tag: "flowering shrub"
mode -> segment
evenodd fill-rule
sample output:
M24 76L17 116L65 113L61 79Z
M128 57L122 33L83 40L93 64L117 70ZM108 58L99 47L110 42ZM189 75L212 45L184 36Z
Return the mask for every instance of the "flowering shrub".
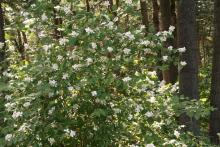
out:
M172 85L167 85L163 82L158 81L155 70L157 69L156 65L158 61L162 61L163 65L159 68L163 69L172 62L180 63L180 67L186 65L185 61L177 61L175 55L184 52L186 48L174 49L171 47L163 48L163 43L167 38L172 37L173 27L166 31L155 34L151 33L147 36L145 36L143 25L131 26L127 32L121 27L116 25L118 18L111 19L107 14L92 15L92 14L83 13L70 17L71 12L65 7L55 6L55 8L63 18L66 15L65 23L57 29L64 34L58 40L48 31L49 27L50 15L44 12L39 16L35 18L25 18L23 23L25 27L38 33L38 42L25 46L29 51L29 60L22 63L13 62L8 70L3 73L4 77L8 77L10 79L7 86L1 91L7 91L5 98L5 122L7 125L2 130L4 137L0 143L6 146L122 146L145 146L149 147L160 146L185 146L189 145L206 144L201 141L196 142L194 136L190 134L181 132L182 126L178 125L176 120L180 114L187 110L190 116L197 116L198 119L208 114L208 109L201 109L199 102L192 102L190 103L182 102L178 94L178 84ZM162 50L165 50L161 60L157 55ZM42 24L36 20L43 20ZM74 20L74 26L70 25ZM9 41L7 45L12 46Z

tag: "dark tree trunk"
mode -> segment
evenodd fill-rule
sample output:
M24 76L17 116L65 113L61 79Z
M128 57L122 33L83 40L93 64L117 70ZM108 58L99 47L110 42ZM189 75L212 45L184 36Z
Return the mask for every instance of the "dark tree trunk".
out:
M63 32L58 30L59 26L62 25L62 18L56 16L59 16L57 14L57 10L55 9L53 9L54 13L54 23L55 27L54 30L54 35L55 39L58 39L63 37ZM53 0L53 4L56 6L57 5L59 5L60 1L61 0Z
M152 0L153 10L153 22L155 31L158 32L159 30L159 24L160 26L159 21L159 6L157 0Z
M28 42L27 37L24 31L21 31L23 39L24 44L27 44Z
M4 45L2 49L0 49L0 61L1 67L0 71L2 72L3 68L4 69L3 65L4 67L5 55L5 39L4 24L4 15L2 7L2 1L0 1L0 43L4 43Z
M171 7L172 5L171 0L160 0L160 4L161 20L161 31L163 31L168 30L171 25L173 25L172 20L173 17L172 12L173 14ZM177 79L178 72L176 67L175 66L171 64L168 69L162 72L163 74L163 80L167 83L175 83ZM165 44L166 47L170 46L174 46L174 39L168 39L168 40ZM174 14L175 12L175 6L174 8ZM163 52L162 50L162 54L163 56Z
M155 32L159 32L160 28L159 25L160 27L159 16L159 6L157 0L152 0L153 12L153 20L154 28ZM162 71L158 68L157 69L157 76L160 81L164 80L163 79L163 76ZM161 59L161 54L162 53L158 54L158 58ZM162 65L162 63L160 62L157 63L158 66Z
M171 24L171 5L170 0L160 0L160 4L161 20L161 29L162 31L167 30L168 30Z
M160 0L160 10L161 16L160 21L161 19L160 24L160 30L163 31L168 30L170 25L171 25L171 7L170 7L171 5L170 0ZM169 69L165 69L167 70L162 71L163 79L166 83L170 83L171 82L171 78L169 73ZM168 40L165 45L167 47L171 45L172 45L172 41L170 40ZM162 57L164 55L163 50L161 50Z
M21 56L21 59L24 60L25 60L25 51L24 44L22 40L21 32L18 30L17 29L17 33L18 43L17 48Z
M109 6L111 11L112 11L113 5L113 0L109 0L109 4L111 4Z
M109 7L111 14L112 12L115 17L117 16L117 12L113 10L113 6L114 6L113 0L109 0L109 5L110 3ZM116 24L117 26L117 23Z
M218 109L211 112L210 121L210 138L212 142L216 144L220 144L219 135L218 137L217 133L220 133L220 2L219 0L215 0L214 13L214 29L215 27L214 36L214 51L213 58L212 77L211 92L210 94L211 106Z
M178 47L186 47L187 51L180 56L181 61L186 61L187 65L180 71L179 76L179 88L180 94L191 99L199 99L198 86L198 52L197 42L198 40L197 36L196 15L196 9L195 0L180 0L182 1L178 1L178 20L177 24L178 32ZM198 126L196 120L193 118L188 117L186 114L182 114L180 118L180 123L185 125L187 130L193 131L194 133L198 134Z
M140 0L141 13L142 17L142 23L145 27L146 34L147 36L149 26L148 13L147 5L146 1Z
M86 8L87 12L90 12L90 7L89 0L86 0Z
M177 25L176 10L176 0L171 0L171 25L175 27L176 28L173 33L174 39L173 37L172 44L175 49L176 47L177 49ZM171 79L171 83L175 83L178 79L178 67L173 64L171 64L170 67L170 74L169 72Z
M175 29L173 33L174 37L173 46L175 49L177 46L177 20L176 16L177 18L176 13L176 5L175 0L171 0L171 23L173 27L174 25L176 29Z
M116 0L116 6L118 9L119 5L119 0Z

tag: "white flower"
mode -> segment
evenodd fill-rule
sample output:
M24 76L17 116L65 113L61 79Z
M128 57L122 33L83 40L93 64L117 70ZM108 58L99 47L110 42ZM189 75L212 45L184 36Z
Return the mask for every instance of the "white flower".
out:
M162 36L158 38L163 42L167 40L168 39L164 36Z
M62 45L66 45L66 44L68 41L68 39L64 38L60 38L59 40L59 44Z
M93 91L91 92L92 96L97 96L97 91Z
M116 114L121 113L121 109L117 108L114 108L113 110Z
M46 52L53 46L50 45L43 45L42 47Z
M75 104L73 105L73 109L74 111L78 110L79 106L80 105Z
M130 40L134 40L135 38L133 34L130 32L130 31L123 34Z
M70 136L72 137L76 136L76 131L70 130Z
M161 32L157 32L156 35L156 36L160 36L161 34Z
M173 49L172 45L171 47L170 45L168 48L169 51L172 51Z
M28 107L30 106L30 102L27 102L22 105L27 108Z
M164 31L161 33L165 36L164 37L168 35L170 33L168 31Z
M148 117L153 117L154 116L153 112L149 111L144 114Z
M123 77L122 81L127 82L131 80L131 78L129 76L124 78Z
M58 62L59 60L60 62L63 58L63 56L59 55L57 57Z
M91 45L93 49L96 49L97 48L97 44L93 42L92 41Z
M72 67L73 69L78 70L83 66L80 64L74 64Z
M58 11L62 8L58 5L53 8L56 10Z
M4 46L4 43L2 42L0 42L0 48L1 50Z
M145 41L141 40L140 44L143 45L145 45L147 47L150 43L150 41L148 40L143 40Z
M49 80L49 84L53 87L57 87L57 81L55 80Z
M63 11L64 11L66 15L71 13L71 9L70 6L65 6L64 8L63 6Z
M180 53L184 53L186 50L186 48L184 47L177 49Z
M48 138L48 140L52 146L55 142L55 139L53 138Z
M116 17L112 20L115 22L116 22L120 19L117 17Z
M7 100L11 100L12 96L11 98L11 95L5 95L5 99Z
M182 66L186 66L188 64L184 61L181 61L180 64Z
M26 123L23 123L18 130L20 132L26 132L28 128L29 130L30 127L31 126Z
M62 28L57 28L58 31L64 31L66 29Z
M165 63L168 59L168 56L163 56L162 58Z
M142 105L137 105L135 109L135 112L139 113L142 109L143 111L143 109Z
M87 58L86 61L89 66L93 61L93 59L91 58Z
M151 71L147 73L149 74L148 75L152 77L155 77L157 75L156 71Z
M48 112L49 116L50 115L55 111L55 107L52 107Z
M52 64L52 69L55 71L59 70L58 69L58 65L56 64Z
M66 132L66 134L72 137L76 136L76 131L75 131L68 129L64 129L64 132Z
M44 21L46 21L48 18L44 12L42 16L41 15L41 20Z
M175 130L174 133L174 134L178 139L180 135L180 133L179 132Z
M69 76L66 72L64 75L63 73L62 79L66 80Z
M132 4L132 0L125 0L125 3L131 5Z
M7 134L5 137L6 142L7 141L11 141L13 137L13 135L11 134Z
M128 120L130 120L134 117L130 114L129 113Z
M71 36L76 37L80 34L75 31L72 31Z
M170 32L172 32L176 29L175 28L174 26L170 26L169 29Z
M131 49L126 48L123 50L124 54L129 54L131 50Z
M11 111L16 104L14 103L6 103L5 106L7 111Z
M35 23L35 19L33 18L29 19L27 19L24 21L22 22L27 26L31 25Z
M145 145L145 147L155 147L155 145L153 144L149 144Z
M104 1L103 6L109 7L108 6L110 5L109 1Z
M114 24L111 20L107 25L106 23L106 27L110 28L108 29L113 29L114 25Z
M75 89L71 86L69 86L68 89L69 91L73 91L71 90Z
M18 112L16 111L14 112L13 112L12 116L14 119L18 119L17 118L22 116L23 114L23 112L19 112L18 110Z
M85 29L86 33L90 35L91 34L95 32L90 28L88 27L86 28Z
M34 79L28 76L24 78L24 81L28 82L32 82L33 80Z
M111 47L107 47L108 52L112 52L113 50L113 48Z
M156 98L153 96L149 98L151 99L147 100L151 103L155 103L156 102Z

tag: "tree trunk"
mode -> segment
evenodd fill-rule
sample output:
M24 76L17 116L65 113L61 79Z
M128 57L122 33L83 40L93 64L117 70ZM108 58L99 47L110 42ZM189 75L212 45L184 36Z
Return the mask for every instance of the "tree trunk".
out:
M57 10L55 9L53 9L54 13L53 12L54 16L54 26L55 24L54 35L55 39L59 39L63 37L63 32L58 30L59 27L62 23L62 18L58 17L57 16ZM54 0L52 1L55 6L58 5L59 5L60 1L58 0Z
M4 62L6 57L5 56L5 51L6 53L5 48L5 39L4 24L4 15L2 7L2 1L0 1L0 43L4 43L3 47L1 48L0 49L0 64L1 64L0 68L0 72L1 74L4 69Z
M17 48L21 56L21 59L24 60L25 60L25 51L24 44L22 40L21 33L18 29L17 31L18 44Z
M159 25L160 27L159 16L159 6L157 0L152 0L153 14L153 20L154 28L155 32L159 32L160 28ZM158 68L157 69L157 76L160 81L164 80L163 79L163 76L162 71ZM161 54L159 51L158 58L161 59ZM158 66L162 65L162 63L160 62L157 63Z
M90 7L89 0L86 0L86 8L87 12L90 12Z
M146 1L140 0L141 13L142 17L142 23L145 27L146 35L147 35L149 27L148 12L147 5Z
M186 61L187 65L179 72L179 88L180 94L191 99L199 99L198 86L198 52L197 42L198 40L197 36L196 15L196 9L195 0L180 0L182 1L178 1L178 21L177 25L178 31L178 47L186 47L186 52L181 55L180 58L181 61ZM180 123L185 125L187 127L184 129L192 131L196 134L198 134L199 129L196 120L193 118L188 117L185 113L180 116Z
M159 6L157 0L152 0L153 10L153 22L155 31L158 32L159 30Z
M210 94L211 106L218 109L211 112L210 121L210 131L209 129L210 137L211 141L216 144L220 144L219 135L218 137L217 133L220 133L220 2L219 0L215 0L214 13L214 26L215 30L214 33L214 51L213 58L212 77L211 92Z
M172 20L172 13L173 13L171 8L172 4L170 0L160 0L160 5L161 19L161 23L160 30L163 31L168 30L171 25L173 25ZM167 83L175 83L177 79L178 72L176 67L172 64L170 64L168 69L162 72L163 74L163 80ZM165 44L166 47L170 46L174 46L174 39L168 39L166 43ZM174 8L174 14L175 12L175 6ZM163 50L161 54L163 55Z
M175 27L176 28L173 33L174 38L173 38L172 42L172 46L175 48L177 48L177 23L176 8L176 0L171 0L171 25ZM176 65L172 64L170 66L170 74L169 72L171 79L171 83L175 83L178 79L178 67Z
M161 15L160 20L160 31L164 31L169 29L169 27L171 24L171 13L170 0L160 0L160 11ZM169 73L169 69L165 69L167 70L162 71L163 79L166 83L170 83L171 82L170 79L171 78ZM172 44L171 40L168 40L165 44L166 48L167 47L170 45L172 45ZM164 55L163 50L161 52L162 56Z

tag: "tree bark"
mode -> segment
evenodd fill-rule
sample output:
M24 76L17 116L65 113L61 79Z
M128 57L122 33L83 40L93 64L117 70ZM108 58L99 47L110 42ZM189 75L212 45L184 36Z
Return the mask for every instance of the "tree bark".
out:
M86 0L86 8L87 12L90 12L90 7L89 0Z
M173 25L172 20L172 12L173 14L171 7L172 5L171 0L160 0L160 5L161 19L161 23L160 30L163 31L168 30L171 25ZM175 83L177 80L178 72L177 67L176 67L172 64L170 64L168 69L162 72L163 76L163 80L167 83ZM174 39L171 39L171 38L167 40L165 44L165 47L172 46L174 46ZM174 14L175 12L175 6L174 8ZM163 50L161 54L163 55Z
M160 26L159 21L159 6L157 0L152 0L153 10L153 22L155 31L158 32L159 30L159 24Z
M160 28L159 25L160 27L159 16L159 9L160 11L159 6L157 0L152 0L153 14L153 23L155 32L159 32ZM164 80L163 79L163 75L162 72L158 67L157 69L157 76L160 81ZM160 60L161 58L161 52L159 52L158 57ZM159 61L157 64L159 66L163 64Z
M18 30L17 31L18 44L17 48L18 46L18 50L21 56L21 59L24 60L25 60L25 49L24 44L22 40L21 32Z
M140 0L141 13L142 17L142 23L145 27L145 30L146 32L145 31L146 35L147 35L149 27L148 12L147 5L146 1Z
M55 39L59 39L63 37L63 32L58 30L59 27L62 23L62 18L58 17L57 16L57 11L58 10L54 9L53 8L54 20L53 19L55 27L54 30L54 35ZM55 6L58 5L59 5L60 1L61 0L54 0L52 1Z
M172 42L172 46L175 48L177 48L177 23L176 8L176 0L172 0L170 1L171 3L171 25L175 27L176 28L173 33L174 38L173 38ZM170 74L169 72L171 79L171 83L175 83L178 79L178 67L176 65L172 64L170 66Z
M182 1L178 1L178 14L177 12L178 18L177 26L178 30L178 47L186 47L186 52L181 55L180 58L181 61L186 61L187 65L179 72L179 90L180 94L191 99L199 99L198 86L198 52L198 48L197 43L198 39L197 36L196 15L196 7L195 0L180 0ZM187 127L184 129L192 131L196 134L200 133L199 132L198 125L195 119L193 118L188 117L185 113L180 116L180 123L185 125Z
M4 43L3 49L2 47L0 50L0 62L1 66L0 71L1 74L4 69L4 62L6 57L4 56L6 56L5 53L6 52L5 49L5 39L4 24L4 14L2 6L2 1L0 0L0 43Z
M218 137L217 133L220 133L220 2L219 0L215 0L214 9L214 47L213 60L212 75L211 90L210 95L211 107L218 108L211 112L210 121L210 128L209 132L211 141L212 142L216 144L220 144L219 135Z
M170 4L171 6L170 0L160 0L160 11L161 15L160 20L160 31L164 31L169 29L169 27L171 24L171 9ZM167 69L162 71L163 80L167 83L171 83L171 80L169 68ZM172 41L169 39L165 44L166 47L170 46L171 44L172 46ZM161 52L161 56L165 55L164 54L162 49Z

